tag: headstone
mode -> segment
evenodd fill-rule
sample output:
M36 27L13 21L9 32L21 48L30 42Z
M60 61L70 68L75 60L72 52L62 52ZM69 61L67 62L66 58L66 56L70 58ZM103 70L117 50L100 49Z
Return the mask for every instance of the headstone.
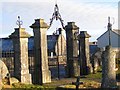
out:
M19 83L19 80L17 78L13 77L11 77L10 80L10 85L14 84L15 83Z
M102 56L102 51L103 50L99 49L93 54L92 54L91 58L91 62L93 70L93 73L97 73L98 67L100 67L102 64L102 59L101 54Z
M34 76L35 74L34 78L34 82L35 84L39 84L42 85L43 83L47 83L51 82L51 72L49 71L48 62L47 43L47 39L46 32L48 28L48 26L44 21L44 19L36 19L34 24L33 24L29 27L33 28L34 36L34 49L35 53L34 51L35 65L34 64L35 68Z
M1 59L0 61L0 90L2 89L3 84L2 80L6 77L9 72L7 67L3 61Z
M4 79L7 75L9 72L7 67L3 61L1 59L0 61L0 79Z
M102 54L102 82L101 87L104 88L115 88L116 86L116 73L115 69L116 65L115 60L116 53L111 46L106 46L106 48L104 52Z
M66 67L67 72L67 76L70 77L74 77L79 76L80 72L79 74L80 69L79 71L78 58L78 48L77 37L77 33L79 33L79 26L78 28L75 24L75 22L68 22L68 25L65 26L66 34L66 40L67 54L67 69Z
M28 37L30 37L30 36L25 30L25 28L15 28L15 32L14 32L10 35L10 39L11 37L13 41L14 55L14 75L20 82L25 83L31 83L31 74L29 72L28 57Z
M80 66L80 74L82 75L86 75L90 73L91 71L91 67L89 53L89 37L92 37L86 32L88 31L81 31L78 37L79 43L79 52Z

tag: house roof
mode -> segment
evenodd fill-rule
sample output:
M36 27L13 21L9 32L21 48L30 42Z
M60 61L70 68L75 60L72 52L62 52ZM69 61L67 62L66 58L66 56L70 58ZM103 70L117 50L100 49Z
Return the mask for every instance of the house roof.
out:
M0 38L0 46L2 51L4 52L9 51L13 51L13 44L12 39L8 38ZM48 49L50 51L54 51L55 45L59 35L47 35L47 39ZM33 36L29 38L28 39L28 50L33 50L34 48L34 37Z
M47 38L47 43L49 52L50 51L54 51L56 43L58 39L59 35L48 35Z
M114 29L113 28L113 32L117 33L116 34L120 35L120 30Z
M13 44L12 39L8 38L0 38L0 47L2 48L2 52L14 51L13 50ZM55 48L56 42L58 39L59 35L47 35L47 45L48 43L47 47L48 45L48 50L54 52ZM33 36L29 38L28 39L28 50L33 50L34 48L34 37ZM91 54L96 52L97 48L98 48L97 45L92 45L88 46L90 47L90 52Z
M114 29L110 31L112 31L112 32L118 35L120 35L120 30L116 29ZM100 37L97 38L97 40L101 37L106 33L109 31L107 29L107 31L103 33Z
M9 38L0 38L0 43L2 52L7 51L13 51L13 43L11 39Z
M91 54L95 53L98 49L98 46L96 45L89 45L90 50L90 54Z

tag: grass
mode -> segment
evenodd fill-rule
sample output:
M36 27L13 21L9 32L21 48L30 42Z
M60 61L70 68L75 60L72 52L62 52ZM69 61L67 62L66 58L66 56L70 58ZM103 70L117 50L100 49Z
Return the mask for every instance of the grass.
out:
M38 85L28 84L19 83L15 83L9 86L11 88L17 89L18 88L23 89L21 90L26 89L36 89L45 90L43 89L51 90L55 90L55 88L57 88L59 86L64 85L68 85L69 88L69 85L73 85L71 86L74 87L76 86L71 84L73 83L71 82L76 82L76 78L63 78L59 80L57 79L52 79L52 82L51 83L43 84L42 86ZM85 76L85 78L80 78L81 83L82 82L84 82L85 85L83 86L87 87L87 84L90 88L90 84L91 85L95 86L91 83L97 82L98 83L101 79L101 75L103 75L99 72L95 74L90 74ZM3 88L8 88L8 86L6 87Z
M11 85L12 90L19 90L17 89L24 90L75 90L75 85L72 85L72 82L76 82L76 78L64 78L59 80L55 79L52 79L52 82L47 84L43 84L42 86L40 85L27 84L19 83L15 83ZM100 82L101 80L102 74L103 73L99 72L95 74L91 74L84 76L86 77L80 78L80 82L84 82L78 87L82 89L83 88L88 88L86 89L90 88L88 89L93 88L100 88L101 84ZM4 90L8 90L5 88L1 89Z
M45 88L43 86L30 84L17 83L13 83L15 84L12 84L12 88Z
M97 74L92 74L86 75L86 78L97 79L101 79L102 77L102 73L100 72L95 73Z
M16 89L17 90L17 88L21 88L23 90L29 89L30 90L34 89L37 90L35 89L42 90L47 90L45 89L50 90L56 90L57 87L62 85L66 88L75 88L75 85L72 85L72 82L76 82L76 78L64 78L59 80L55 79L51 81L53 82L46 84L45 84L42 86L38 85L28 84L16 83L11 85L11 88L14 88L14 90ZM95 74L93 74L85 75L85 77L81 77L80 80L80 81L84 83L84 85L80 85L80 88L97 88L98 87L99 89L100 85L100 84L102 76L101 68L100 66L99 70L100 71ZM120 62L119 64L117 63L119 65L117 65L119 68L117 72L117 76L119 76L120 78Z
M81 84L80 83L79 88L100 88L101 84L97 82L93 81L87 81L83 82L83 84ZM59 87L64 88L68 88L75 89L77 87L74 85L64 85Z
M28 84L18 83L14 83L14 84L7 86L9 85L5 85L2 90L6 90L7 88L11 88L13 90L20 90L18 89L23 90L27 90L25 89L32 90L47 90L45 89L50 90L55 90L55 87L44 86L38 85Z

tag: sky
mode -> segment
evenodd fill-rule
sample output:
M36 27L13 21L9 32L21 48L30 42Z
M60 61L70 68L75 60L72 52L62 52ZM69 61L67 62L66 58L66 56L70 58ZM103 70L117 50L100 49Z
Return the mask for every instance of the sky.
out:
M0 3L0 38L3 37L7 37L12 33L14 32L14 28L15 28L19 27L16 25L17 17L20 16L23 23L22 27L25 28L26 28L26 30L29 34L33 35L33 29L29 27L29 26L33 24L35 19L39 19L40 18L44 19L47 24L49 25L50 21L50 18L52 18L52 13L53 15L55 3L57 3L59 8L59 11L63 20L64 20L64 25L67 25L67 22L75 22L76 25L80 28L79 31L87 31L91 36L90 41L96 41L96 39L100 36L107 30L108 16L112 17L111 18L111 24L113 24L112 27L114 29L118 29L118 1L120 0L9 0L9 3L8 0L1 0ZM47 34L51 34L58 28L62 27L59 20L58 21L54 20L52 26L48 29Z

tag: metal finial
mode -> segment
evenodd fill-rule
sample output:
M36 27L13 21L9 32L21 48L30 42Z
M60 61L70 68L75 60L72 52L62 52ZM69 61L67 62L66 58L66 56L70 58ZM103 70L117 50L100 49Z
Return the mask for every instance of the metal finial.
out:
M54 19L58 20L59 19L61 23L63 29L64 29L64 25L63 21L59 12L59 9L57 4L55 4L54 12L51 19L50 20L50 25L49 26L51 26ZM50 28L51 27L49 27L49 28Z
M17 19L16 23L19 27L20 29L22 24L23 24L22 20L20 20L20 16L18 16L18 21Z

